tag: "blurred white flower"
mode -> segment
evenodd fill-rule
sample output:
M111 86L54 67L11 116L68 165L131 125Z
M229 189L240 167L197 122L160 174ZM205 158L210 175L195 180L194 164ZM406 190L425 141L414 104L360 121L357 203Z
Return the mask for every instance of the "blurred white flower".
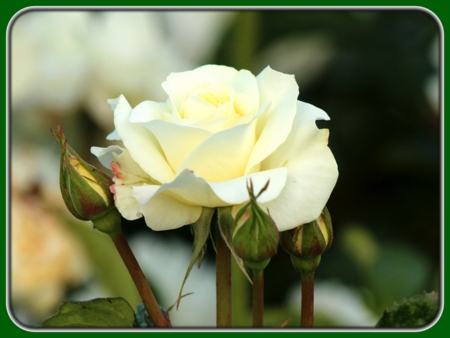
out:
M211 58L226 30L230 25L235 16L235 12L225 11L217 11L213 12L209 11L196 12L190 11L173 11L169 12L163 12L163 18L165 19L166 29L169 35L169 42L173 42L177 48L181 51L183 56L197 65L206 63Z
M130 239L130 245L144 273L150 281L157 294L161 306L167 308L176 302L183 279L192 254L192 247L178 239L163 241L156 239L150 235L140 234ZM194 294L184 297L181 301L178 310L174 307L169 313L173 325L180 327L186 326L203 327L216 325L216 307L215 272L214 265L205 260L200 269L192 269L183 290L184 294L192 292Z
M358 292L336 281L316 281L315 285L314 300L314 306L315 316L323 316L334 323L338 326L357 327L374 327L378 319L365 305L361 296ZM288 306L298 310L301 298L301 284L292 289L288 295Z
M162 17L159 12L105 12L93 17L89 28L90 34L87 44L87 50L94 69L92 80L87 98L88 109L94 114L94 118L104 126L112 126L110 110L105 103L106 99L117 96L123 92L128 94L132 102L139 102L150 97L162 100L164 93L160 85L163 79L172 71L179 71L189 69L192 64L185 57L183 52L176 49L165 35Z
M27 192L32 185L40 185L43 189L43 193L56 194L60 196L59 185L59 160L60 152L56 153L53 149L48 149L43 147L23 146L13 145L11 153L11 184L13 189L16 189L22 193ZM62 198L58 198L58 202L61 202L60 206L64 205ZM32 164L32 170L30 170L30 164Z
M17 18L13 25L11 38L12 52L11 56L12 68L12 110L34 112L42 110L50 110L54 112L72 112L84 106L100 126L108 129L112 128L109 108L105 103L108 98L116 97L123 92L134 105L148 98L158 101L164 98L164 92L160 85L169 73L191 69L211 55L232 16L232 12L170 12L152 11L130 12L107 11L103 12L61 11L29 11Z
M72 111L78 108L79 100L84 94L89 73L89 62L84 43L87 33L88 12L36 12L26 12L17 19L13 26L11 38L11 86L12 106L14 111L18 110L43 109L55 111Z
M261 69L267 65L281 72L291 74L295 74L297 82L300 88L305 87L309 83L315 80L324 70L334 56L334 48L331 42L326 35L315 34L304 36L294 35L278 40L261 52L257 63Z

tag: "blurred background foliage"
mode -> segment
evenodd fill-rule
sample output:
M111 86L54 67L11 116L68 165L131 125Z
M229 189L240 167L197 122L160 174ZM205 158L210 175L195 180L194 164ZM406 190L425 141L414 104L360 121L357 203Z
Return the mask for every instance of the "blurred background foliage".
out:
M170 72L188 70L209 62L248 69L257 74L268 65L281 72L294 74L300 88L299 99L325 109L331 121L319 121L319 127L330 129L329 145L339 165L340 177L327 205L333 220L335 239L316 273L316 326L373 327L386 307L407 296L441 289L441 180L440 57L440 30L435 18L427 12L416 10L315 10L215 12L176 11L112 12L29 11L22 14L11 24L10 35L10 202L10 298L13 315L23 324L35 326L54 312L60 301L119 296L125 297L135 308L139 299L123 266L108 238L92 230L91 224L78 222L66 212L58 188L60 146L50 135L49 129L61 124L71 145L90 163L102 167L89 151L91 146L107 146L106 136L114 129L107 99L124 94L133 107L143 100L162 101L166 98L160 85ZM167 308L175 301L190 257L192 238L188 227L168 232L152 232L142 220L123 223L123 228L162 305ZM266 325L274 327L293 315L290 326L299 326L300 277L292 268L288 255L280 249L265 272ZM210 244L206 260L199 270L194 269L184 289L195 294L183 299L179 310L171 313L173 324L180 326L215 326L214 250ZM251 325L251 288L240 273L235 269L234 302L234 324L242 327Z

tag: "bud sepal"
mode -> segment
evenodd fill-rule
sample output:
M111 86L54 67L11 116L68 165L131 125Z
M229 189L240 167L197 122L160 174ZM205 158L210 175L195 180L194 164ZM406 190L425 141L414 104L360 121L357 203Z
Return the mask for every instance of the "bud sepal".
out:
M267 189L269 182L261 189L257 196L254 195L252 183L250 179L247 189L251 200L243 207L238 212L235 218L235 222L233 226L232 235L232 241L234 249L237 255L242 258L246 266L253 270L263 270L269 263L272 256L276 254L279 242L279 233L275 223L268 213L262 210L257 202L257 198Z
M329 213L326 206L319 217L315 220L311 222L290 230L282 232L280 235L280 243L283 249L291 255L291 260L294 266L297 270L305 272L310 271L314 271L320 263L321 255L331 246L333 238L333 232L330 214Z

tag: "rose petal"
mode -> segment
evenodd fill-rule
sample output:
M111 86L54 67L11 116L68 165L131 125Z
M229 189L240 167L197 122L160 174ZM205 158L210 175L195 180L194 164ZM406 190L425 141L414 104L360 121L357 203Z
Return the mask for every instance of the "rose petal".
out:
M219 198L230 205L241 204L249 200L249 196L247 188L247 184L251 179L256 195L263 188L269 180L269 184L267 190L264 191L258 199L258 202L262 203L270 201L278 197L285 185L287 173L287 168L283 167L270 170L258 172L256 173L241 177L229 181L216 183L209 183L210 187Z
M196 71L207 73L215 76L223 81L229 82L235 77L238 72L237 70L231 67L219 65L206 65L199 67L193 71L198 72Z
M268 102L271 102L271 106L258 120L256 133L258 138L251 155L246 168L245 173L253 172L256 166L279 147L286 139L291 129L297 108L296 103L299 92L298 87L293 76L277 72L268 67L257 77L260 95L260 104L261 106Z
M178 200L184 203L198 206L215 207L240 204L249 200L247 185L251 178L255 192L259 192L266 183L270 180L267 190L258 198L258 202L267 202L278 197L285 184L287 172L287 168L277 168L226 181L227 182L211 183L206 181L189 170L185 170L172 182L161 185L163 186L147 185L133 186L133 196L142 204L151 203L152 199L162 193L169 195Z
M199 177L189 170L185 170L178 175L174 181L160 185L156 192L154 187L148 185L136 186L133 187L133 194L138 197L141 204L151 203L151 199L160 194L163 193L177 199L178 200L183 203L197 206L214 207L227 205L227 203L219 199L205 180Z
M178 73L171 73L163 83L162 86L168 95L170 100L173 104L172 109L176 109L172 113L178 115L184 101L191 91L197 86L208 85L215 82L222 81L224 80L211 72L203 71L200 69L196 69L196 70ZM223 73L233 72L237 73L237 71L232 68L228 70L223 69Z
M245 98L251 102L248 104L252 106L246 108L246 110L252 110L258 107L260 101L258 84L255 76L250 72L246 70L240 70L230 81L231 86L234 88L235 92L247 97Z
M131 123L129 120L132 109L122 94L118 99L112 100L108 100L112 107L115 107L114 114L114 121L117 132L121 138L125 147L129 150L130 154L133 159L146 173L159 182L165 182L173 180L174 176L174 172L167 162L154 135L146 128L139 124Z
M299 93L298 85L295 80L294 75L290 75L275 71L268 66L256 77L258 85L260 99L259 104L260 106L269 101L273 102L274 109L278 103L282 103L284 101L291 101L294 105ZM296 98L294 102L292 102L292 98Z
M197 123L195 125L200 128L207 130L212 133L216 133L222 131L230 126L230 118L223 117L219 118L209 121Z
M130 115L130 122L137 123L141 123L150 121L155 120L159 120L161 119L171 121L173 120L165 104L157 102L149 101L144 101L136 106L132 111Z
M177 171L181 164L192 151L196 147L203 141L211 135L212 133L206 130L193 126L180 125L160 120L155 120L143 124L141 124L150 130L156 137L173 172Z
M132 186L132 195L137 201L140 205L143 205L148 203L155 195L161 187L160 185L141 185L137 186Z
M144 216L147 225L155 231L175 229L185 225L194 223L199 218L202 207L187 205L176 200L165 194L160 194L152 198L150 202L144 205L140 204L134 196L134 192L132 186L118 185L114 185L113 189L115 196L115 203L119 211L123 217L129 220L134 220Z
M329 120L328 115L322 110L310 104L301 101L297 101L297 113L293 122L292 129L288 137L282 145L265 160L261 163L261 170L265 170L282 166L293 158L297 157L300 152L307 151L316 144L318 135L322 132L317 127L315 123L316 120ZM323 146L327 147L327 141Z
M187 98L184 103L180 112L180 116L186 121L190 120L193 122L202 121L206 119L209 120L210 116L213 115L217 108L211 104L197 97L192 97Z
M256 108L257 106L253 103L254 99L248 95L241 93L237 93L233 102L234 106L235 112L243 118L247 117L248 116L253 117L254 113L258 110ZM249 121L245 122L246 123Z
M121 147L117 146L110 146L106 148L96 147L91 147L91 153L96 156L102 165L106 168L110 170L111 170L110 163L116 160L115 159L113 155L113 151L119 154L122 153L123 149Z
M137 200L132 196L133 190L131 186L121 185L112 185L111 190L114 194L114 198L115 204L117 208L123 217L128 220L134 220L138 219L142 217L142 213L140 211L140 206Z
M186 169L192 170L199 176L210 182L218 182L227 181L244 175L247 162L255 142L255 129L256 119L250 123L234 127L215 134L211 136L202 143L198 145L178 168L177 174Z
M145 173L131 157L127 149L120 148L119 146L111 146L107 148L93 147L91 149L91 153L95 155L103 165L114 173L113 181L117 184L122 185L147 184L153 184L158 183Z
M180 202L165 194L160 194L152 198L151 202L140 207L140 211L144 216L147 224L152 230L159 231L175 229L196 222L200 216L202 207L189 205Z
M114 130L114 131L107 135L106 139L109 140L120 140L120 136L118 134L116 130Z
M284 166L288 169L286 183L278 198L262 205L267 208L278 227L279 231L285 231L314 220L319 216L329 197L337 181L338 171L336 162L328 146L328 130L318 130L313 119L325 118L324 113L313 106L299 103L300 106L308 110L306 115L298 114L295 119L292 130L287 140L271 155L262 163L261 168L265 170L276 167Z

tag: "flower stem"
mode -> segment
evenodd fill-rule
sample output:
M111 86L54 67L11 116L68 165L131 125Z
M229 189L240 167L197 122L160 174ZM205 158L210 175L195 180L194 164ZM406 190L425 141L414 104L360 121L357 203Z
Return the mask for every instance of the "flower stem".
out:
M257 11L242 11L237 13L234 35L234 43L232 46L232 62L234 67L238 69L247 69L251 71L255 71L254 67L255 67L254 57L256 49L258 46L258 42L259 19L260 13Z
M122 231L120 231L110 236L114 243L131 276L142 299L144 305L153 324L157 327L172 327L168 316L163 314L150 286L145 277Z
M216 257L216 299L217 303L216 307L217 313L217 327L231 327L232 321L232 312L231 265L231 251L227 246L220 233L219 229L216 229L216 248L217 252Z
M253 327L263 327L264 303L264 270L253 270Z
M301 313L301 327L313 327L314 317L314 274L315 270L307 272L301 272L302 288Z

